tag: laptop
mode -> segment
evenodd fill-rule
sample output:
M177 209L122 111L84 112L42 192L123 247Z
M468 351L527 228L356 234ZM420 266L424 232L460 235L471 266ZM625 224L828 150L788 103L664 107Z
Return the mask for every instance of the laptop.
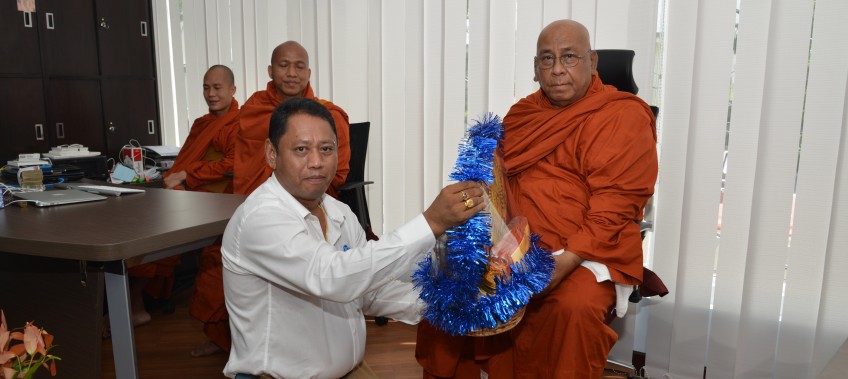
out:
M105 200L107 197L82 191L70 189L64 190L57 190L33 192L22 192L14 193L14 196L20 199L29 201L39 207L46 207L50 206L85 202Z

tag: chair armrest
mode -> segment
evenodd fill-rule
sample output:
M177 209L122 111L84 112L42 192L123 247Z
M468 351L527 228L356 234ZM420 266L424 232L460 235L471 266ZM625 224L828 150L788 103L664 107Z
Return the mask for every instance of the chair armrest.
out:
M363 187L366 185L375 183L372 181L362 181L358 182L347 182L342 185L338 188L340 192L341 191L344 191L353 189Z

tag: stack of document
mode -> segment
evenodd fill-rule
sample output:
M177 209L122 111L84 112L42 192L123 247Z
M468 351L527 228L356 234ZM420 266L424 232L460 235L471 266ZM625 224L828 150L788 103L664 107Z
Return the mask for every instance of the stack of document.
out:
M88 147L77 144L71 145L64 145L53 147L49 153L43 153L41 156L54 159L59 158L80 157L95 156L100 155L100 152L93 151L89 151Z

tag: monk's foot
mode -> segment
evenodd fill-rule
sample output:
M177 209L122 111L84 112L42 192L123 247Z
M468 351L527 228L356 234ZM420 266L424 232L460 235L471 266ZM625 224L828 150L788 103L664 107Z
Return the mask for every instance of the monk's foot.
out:
M144 311L136 313L133 313L132 318L133 326L136 327L150 322L151 320L151 316L148 312Z
M191 356L196 357L200 357L207 356L224 352L224 350L217 345L211 340L207 340L201 344L191 351Z

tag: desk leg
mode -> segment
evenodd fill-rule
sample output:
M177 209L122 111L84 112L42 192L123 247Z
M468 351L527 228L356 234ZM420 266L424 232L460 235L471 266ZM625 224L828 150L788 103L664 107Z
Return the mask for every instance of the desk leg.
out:
M110 269L105 270L105 282L111 328L111 335L116 375L116 379L134 379L138 378L138 372L136 359L133 327L131 319L131 310L129 300L129 290L126 265L123 261L108 265Z

